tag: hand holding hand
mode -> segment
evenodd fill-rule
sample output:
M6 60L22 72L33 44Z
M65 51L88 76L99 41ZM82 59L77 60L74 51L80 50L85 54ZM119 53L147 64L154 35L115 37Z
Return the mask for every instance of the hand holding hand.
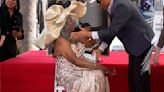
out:
M71 38L76 39L80 41L81 40L85 40L90 38L91 37L91 33L86 29L84 28L80 28L81 31L77 32L72 32L71 34Z

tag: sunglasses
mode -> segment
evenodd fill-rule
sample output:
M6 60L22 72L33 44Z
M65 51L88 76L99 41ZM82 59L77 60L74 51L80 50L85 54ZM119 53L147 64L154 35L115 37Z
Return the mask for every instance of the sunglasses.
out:
M101 3L101 0L95 0L98 2L96 3Z

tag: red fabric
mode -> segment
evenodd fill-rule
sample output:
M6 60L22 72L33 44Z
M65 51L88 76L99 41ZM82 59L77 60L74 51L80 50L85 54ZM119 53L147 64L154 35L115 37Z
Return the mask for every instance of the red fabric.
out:
M0 86L1 90L0 92L53 92L54 87L54 83L55 61L52 57L46 55L45 51L29 51L29 52L22 54L21 55L14 58L8 60L4 62L0 63L0 82L1 82ZM128 92L127 74L128 56L125 52L121 51L119 52L111 52L109 57L103 56L99 56L102 60L101 64L103 64L109 67L115 67L117 70L117 75L112 77L111 76L109 77L111 92ZM151 77L151 92L164 92L163 86L164 80L164 54L161 54L160 57L161 65L157 67L156 68L152 66Z
M54 59L49 56L46 56L46 53L42 51L30 51L15 58L2 62L1 67L1 84L2 88L1 91L4 92L53 92L54 77L55 67L54 69L55 64Z
M111 92L128 92L128 54L124 53L126 52L120 51L118 52L111 52L110 57L108 56L100 56L101 61L102 60L101 64L103 64L109 67L115 67L116 69L117 75L109 77L110 86L111 90ZM160 66L156 67L155 68L152 64L151 69L151 92L164 92L163 86L164 80L164 52L163 54L161 53L159 58L160 64ZM152 61L151 63L153 63Z

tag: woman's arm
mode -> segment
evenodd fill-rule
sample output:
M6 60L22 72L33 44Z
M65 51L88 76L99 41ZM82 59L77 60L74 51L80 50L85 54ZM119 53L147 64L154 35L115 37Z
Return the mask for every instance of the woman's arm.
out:
M103 66L102 65L87 61L85 58L81 58L76 56L76 55L71 48L71 46L70 42L65 39L61 37L60 37L55 41L54 46L54 52L55 50L54 54L58 56L62 56L66 58L68 61L77 66L91 69L99 69L103 71L103 72L108 71L108 68L107 68Z

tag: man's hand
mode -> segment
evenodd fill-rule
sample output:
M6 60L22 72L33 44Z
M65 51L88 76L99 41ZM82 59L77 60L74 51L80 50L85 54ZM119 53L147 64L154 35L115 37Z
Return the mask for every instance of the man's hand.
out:
M76 39L80 41L81 40L90 39L91 37L91 32L87 31L89 30L85 28L80 28L81 31L77 32L72 32L71 34L71 38Z
M158 66L160 64L159 61L159 56L161 48L157 46L155 50L155 52L153 60L153 64L154 66Z
M154 56L153 60L153 64L155 67L160 65L159 60L159 56Z

